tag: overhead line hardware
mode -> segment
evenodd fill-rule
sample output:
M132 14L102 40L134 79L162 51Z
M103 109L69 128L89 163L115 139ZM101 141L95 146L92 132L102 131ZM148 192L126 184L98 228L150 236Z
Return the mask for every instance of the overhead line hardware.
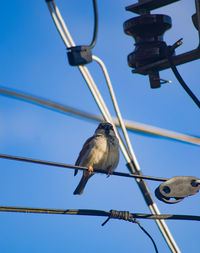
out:
M126 21L124 24L124 32L130 36L134 37L135 41L135 50L128 55L128 65L133 68L132 73L138 73L144 75L149 75L149 77L151 88L159 88L161 85L159 74L159 71L169 68L171 63L170 63L165 54L166 43L163 39L164 32L171 28L172 24L171 17L162 14L151 14L152 10L174 3L181 0L138 0L138 3L127 6L125 10L133 12L140 15ZM172 56L172 59L175 66L189 62L200 58L200 0L194 0L196 9L196 12L192 16L192 20L195 28L197 29L199 40L197 48L181 54Z
M166 203L171 204L177 203L184 199L186 197L196 194L200 189L200 181L198 178L190 176L177 176L168 180L163 183L155 190L155 194L158 199Z

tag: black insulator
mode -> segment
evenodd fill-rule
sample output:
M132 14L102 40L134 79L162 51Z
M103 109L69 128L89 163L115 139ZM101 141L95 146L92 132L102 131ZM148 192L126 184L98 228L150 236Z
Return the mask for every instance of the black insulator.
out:
M136 68L156 61L162 59L166 57L165 52L166 44L163 40L163 35L166 30L170 29L172 25L170 17L166 15L152 14L146 14L127 20L124 24L124 32L131 36L135 39L135 51L128 55L128 65L133 68Z

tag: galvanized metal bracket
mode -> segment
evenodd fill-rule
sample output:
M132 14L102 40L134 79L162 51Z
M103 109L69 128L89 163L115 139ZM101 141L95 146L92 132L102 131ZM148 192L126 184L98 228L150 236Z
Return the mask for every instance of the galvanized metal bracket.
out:
M158 199L166 203L172 204L177 203L184 199L186 197L196 194L200 189L200 184L198 183L199 179L195 177L191 176L177 176L170 179L163 183L155 190L155 194Z

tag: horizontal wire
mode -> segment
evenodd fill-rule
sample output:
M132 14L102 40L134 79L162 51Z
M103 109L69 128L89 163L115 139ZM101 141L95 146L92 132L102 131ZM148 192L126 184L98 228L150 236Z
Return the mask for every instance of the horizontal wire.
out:
M42 160L35 159L22 157L9 155L1 154L0 153L0 158L6 159L19 161L33 163L45 165L59 167L73 169L84 170L88 170L88 168L86 167L84 167L72 165L62 163L46 161ZM131 174L119 172L115 172L114 170L111 175L126 177L142 179L150 180L155 181L167 181L168 179L157 177L146 176L140 175ZM109 173L105 170L99 169L95 169L94 167L94 172L103 174L107 174Z
M28 213L49 214L54 214L73 215L77 215L96 216L109 217L111 212L99 210L85 209L58 209L38 208L22 207L18 207L0 206L0 212L13 212ZM136 213L131 213L132 217L136 219L154 219L181 220L187 220L200 221L200 216L190 215L184 215L164 214L156 215L152 214Z
M8 96L12 98L21 100L25 102L32 103L38 106L41 106L48 109L63 113L68 113L82 118L86 118L95 121L101 121L104 119L100 116L99 116L86 112L78 110L74 108L70 107L51 101L31 95L25 94L19 91L16 91L0 86L0 95ZM127 130L130 131L159 136L166 138L170 138L171 139L193 144L200 145L200 138L198 137L188 135L168 130L160 128L145 124L140 123L127 120L124 120ZM113 118L113 120L116 126L119 126L119 123L117 119Z

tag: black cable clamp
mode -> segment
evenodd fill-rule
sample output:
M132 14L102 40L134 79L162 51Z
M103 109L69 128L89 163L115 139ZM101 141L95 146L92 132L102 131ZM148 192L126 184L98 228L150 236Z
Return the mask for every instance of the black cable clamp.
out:
M95 46L97 38L98 26L98 15L97 4L96 0L93 0L94 19L94 28L92 42L91 41L90 45L86 46L80 45L82 46L74 46L67 49L69 50L67 54L68 56L69 63L71 66L75 66L84 65L90 63L92 60L92 53L91 49Z
M90 63L92 60L92 56L91 47L89 46L76 46L68 48L69 51L67 52L69 63L72 66L84 65Z
M127 211L122 211L110 210L110 214L108 218L102 223L102 227L103 226L112 218L115 219L119 219L128 221L136 223L138 223L138 221L132 217L132 215Z
M158 199L166 203L171 204L177 203L184 199L184 198L195 194L200 190L200 186L199 179L195 177L189 176L176 176L164 182L155 190L155 194ZM175 200L172 199L174 198Z

